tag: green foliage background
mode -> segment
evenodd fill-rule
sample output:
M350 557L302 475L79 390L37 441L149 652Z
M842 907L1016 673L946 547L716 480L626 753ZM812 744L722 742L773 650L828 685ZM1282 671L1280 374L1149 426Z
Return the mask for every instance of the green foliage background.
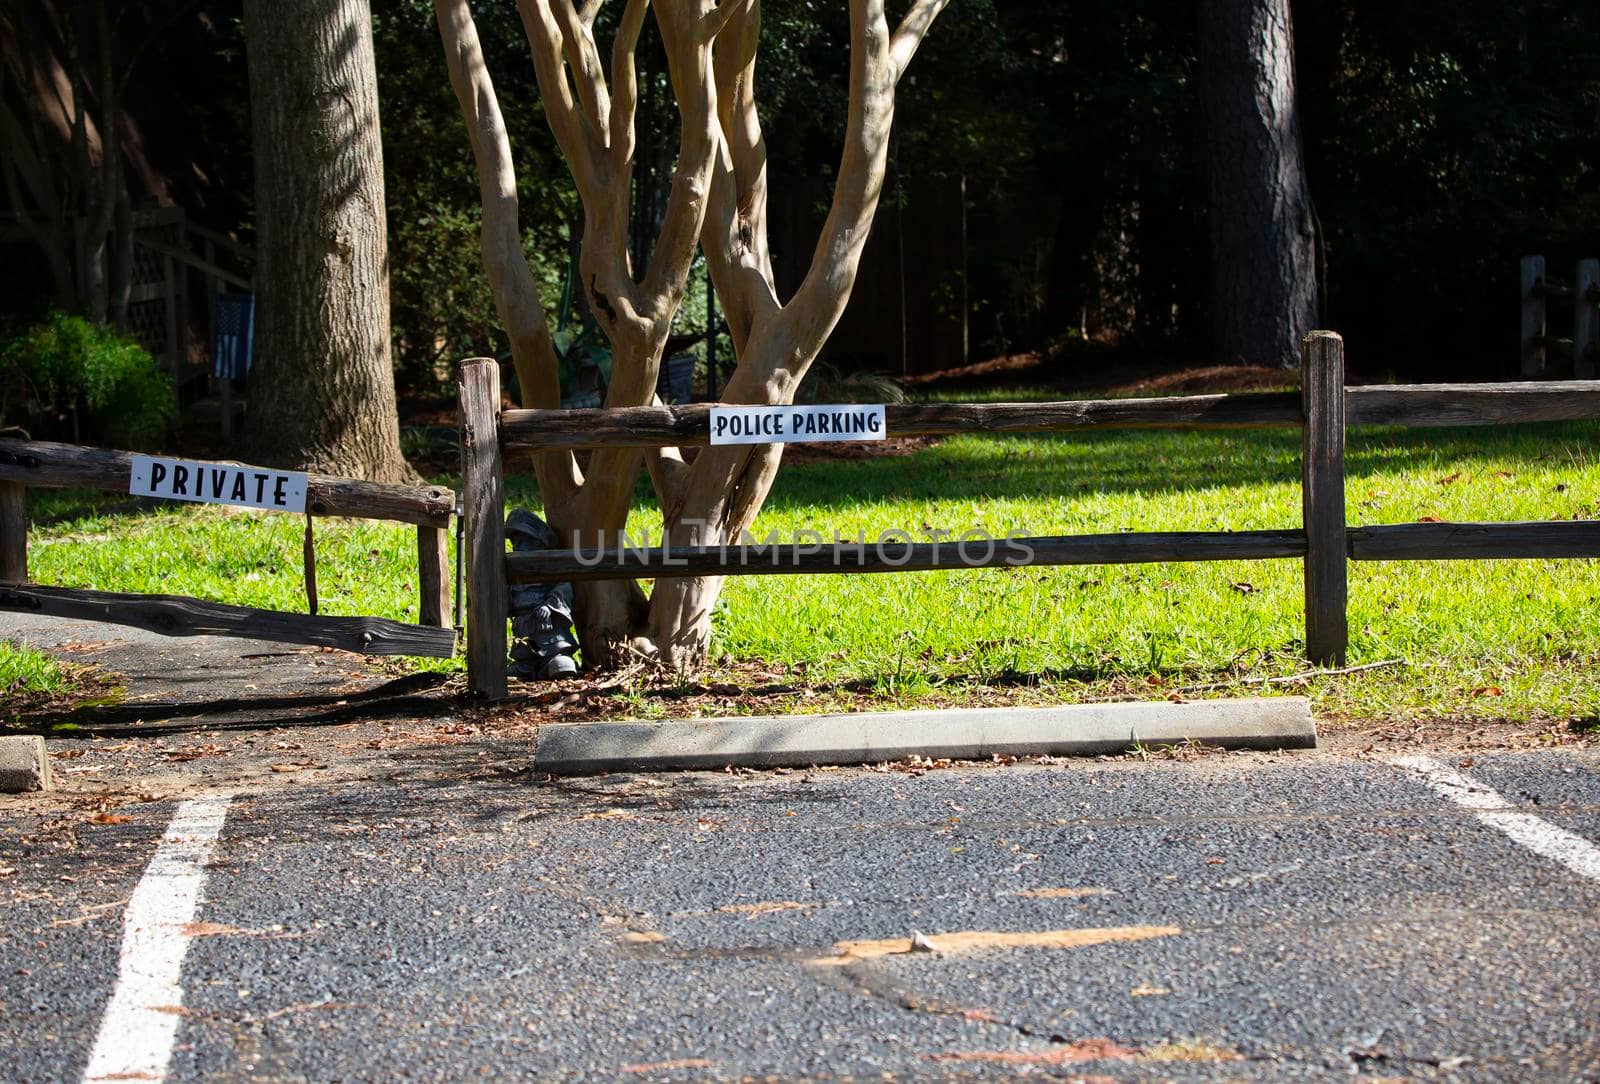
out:
M81 318L56 312L45 321L18 333L0 345L0 372L6 390L0 394L0 422L22 426L34 437L96 438L109 446L143 450L157 448L176 421L176 400L170 378L144 348L132 339Z
M1421 379L1511 375L1517 363L1517 259L1542 253L1553 275L1567 276L1576 257L1596 255L1600 226L1600 5L1563 0L1295 0L1298 101L1326 271L1323 323L1346 334L1357 373ZM931 178L964 182L971 357L1053 347L1084 334L1136 356L1207 361L1206 133L1199 114L1194 1L956 0L940 18L900 87L885 210ZM479 193L466 132L449 85L431 3L388 0L373 5L389 220L395 357L402 391L439 392L455 359L507 349L478 258ZM142 49L126 90L149 159L194 220L253 242L250 119L239 0L159 3L121 6L129 29L122 55ZM817 0L765 0L759 86L774 203L788 232L774 255L784 282L807 262L840 153L848 66L845 4ZM513 0L478 0L472 5L517 162L524 242L554 320L581 216L571 180L547 127ZM653 20L640 46L642 154L634 181L643 195L663 190L677 134ZM0 263L7 313L37 318L45 279L32 259ZM679 332L703 329L704 284L697 274ZM620 3L603 7L596 34L606 50ZM1551 331L1562 335L1565 313L1555 311Z
M1600 7L1536 0L1512 6L1490 0L1300 0L1295 6L1300 107L1327 271L1324 322L1348 335L1357 370L1419 378L1509 374L1516 364L1517 257L1541 252L1558 276L1600 236ZM943 14L900 88L887 208L916 177L965 178L972 357L1050 346L1087 328L1092 337L1140 350L1204 360L1206 337L1205 132L1199 118L1192 1L1136 0L1121 4L961 0ZM418 377L457 356L505 349L477 260L477 187L464 130L447 82L429 4L408 0L376 14L390 211L396 338L402 371ZM812 0L769 0L763 6L763 53L759 89L774 195L799 194L799 214L820 223L842 136L847 68L845 6ZM494 0L474 6L520 168L524 235L553 312L581 211L544 121L514 4ZM641 121L669 148L677 138L651 25L643 49ZM695 285L682 329L703 328L703 284ZM809 259L809 240L774 254L781 265ZM599 32L603 48L615 13L603 12Z

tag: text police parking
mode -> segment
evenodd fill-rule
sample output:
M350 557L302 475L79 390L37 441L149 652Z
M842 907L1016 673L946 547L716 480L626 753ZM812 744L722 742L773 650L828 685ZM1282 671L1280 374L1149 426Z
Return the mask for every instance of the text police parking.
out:
M885 410L884 405L817 405L813 406L712 406L710 420L710 443L714 445L841 441L881 441L886 435Z

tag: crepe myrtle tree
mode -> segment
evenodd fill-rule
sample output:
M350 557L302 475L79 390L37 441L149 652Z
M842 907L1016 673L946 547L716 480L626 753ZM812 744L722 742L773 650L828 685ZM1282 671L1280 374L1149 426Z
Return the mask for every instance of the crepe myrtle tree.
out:
M892 28L884 0L850 0L849 92L846 134L831 206L805 278L787 301L777 294L768 237L768 169L756 98L760 0L626 0L605 64L593 29L603 0L518 0L547 120L573 177L585 214L578 271L592 311L614 354L608 408L652 404L661 358L698 245L704 251L738 361L722 397L731 404L788 404L835 326L850 296L883 185L898 82L946 0L913 0ZM570 544L614 540L624 526L640 466L647 468L664 514L664 536L672 546L735 543L763 505L781 460L781 444L704 447L690 459L679 450L600 449L582 470L571 452L537 453L532 463L549 521ZM524 407L555 408L559 402L556 352L521 242L514 163L496 97L467 0L434 0L453 87L468 125L483 205L482 257L500 318L508 334ZM683 672L701 667L708 651L711 613L722 584L719 577L658 578L649 597L631 580L577 585L577 620L587 665L609 669L644 654ZM628 230L637 98L636 45L649 7L654 11L681 124L677 159L659 235L645 267L631 265Z

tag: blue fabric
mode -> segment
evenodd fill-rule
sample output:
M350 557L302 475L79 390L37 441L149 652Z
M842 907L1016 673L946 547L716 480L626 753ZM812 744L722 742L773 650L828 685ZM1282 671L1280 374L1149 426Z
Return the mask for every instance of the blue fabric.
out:
M213 373L216 377L231 380L244 380L250 370L253 345L253 318L254 300L252 294L220 294L215 297L214 310L215 340L213 354Z

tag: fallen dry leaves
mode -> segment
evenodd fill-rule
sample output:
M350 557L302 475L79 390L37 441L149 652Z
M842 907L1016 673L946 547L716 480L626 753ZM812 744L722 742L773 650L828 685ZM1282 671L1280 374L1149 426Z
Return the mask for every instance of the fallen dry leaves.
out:
M1114 891L1100 887L1043 887L1020 890L1012 894L1019 897L1043 899L1064 898L1077 898L1114 895Z
M750 920L764 915L786 911L814 909L820 905L816 903L805 903L793 901L763 901L750 903L722 905L715 909L718 913L743 914Z
M682 1058L658 1062L632 1064L621 1066L619 1071L632 1074L663 1072L685 1069L708 1069L713 1067L715 1063L705 1058Z
M204 757L228 755L231 751L217 744L206 744L163 753L163 760L170 763L190 762Z
M1154 1062L1221 1062L1242 1060L1242 1055L1206 1039L1193 1038L1162 1043L1147 1047L1141 1051L1140 1060Z
M1144 940L1179 935L1183 931L1177 926L1134 926L1125 927L1082 928L1039 931L958 931L929 935L927 939L937 953L948 954L991 948L1074 948L1111 942ZM911 938L902 937L893 939L842 941L834 946L836 955L812 961L820 965L841 966L864 960L912 953Z
M962 1063L978 1062L1029 1065L1046 1065L1082 1061L1133 1058L1139 1051L1102 1038L1089 1038L1063 1043L1046 1050L1032 1051L968 1051L923 1055L927 1061Z

